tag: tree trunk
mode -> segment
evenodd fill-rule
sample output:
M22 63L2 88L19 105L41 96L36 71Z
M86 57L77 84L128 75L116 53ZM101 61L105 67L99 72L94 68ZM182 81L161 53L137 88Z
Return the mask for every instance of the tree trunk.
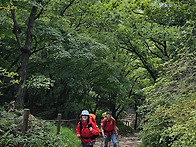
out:
M112 110L112 115L115 119L116 117L116 95L115 94L111 94L110 97L110 107L109 108L111 112Z
M28 71L26 71L29 58L31 52L32 36L33 26L36 18L38 18L36 15L38 8L35 6L33 6L31 10L31 12L28 19L28 26L26 36L25 44L23 47L22 42L20 36L20 29L18 24L16 20L15 11L13 10L11 10L12 14L12 18L14 23L13 33L15 34L20 50L22 54L21 57L21 65L19 74L20 76L20 80L16 97L16 105L17 109L22 109L24 106L24 104L25 89L24 85L26 80L27 72ZM38 3L42 2L42 0L37 0Z
M20 74L20 80L17 93L16 98L16 107L19 109L23 109L24 105L24 101L25 89L24 85L26 80L27 70L26 72L27 67L28 59L29 61L30 49L29 52L22 52L22 56L21 65L19 76Z
M134 104L136 115L135 113L135 117L134 130L138 129L137 128L137 123L138 115L137 110L137 106L138 100L137 102L137 98L134 94L135 102L135 106Z

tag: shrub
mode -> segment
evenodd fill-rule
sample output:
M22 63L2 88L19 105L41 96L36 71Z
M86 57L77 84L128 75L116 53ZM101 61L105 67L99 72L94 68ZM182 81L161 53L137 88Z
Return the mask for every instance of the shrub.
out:
M160 78L154 86L146 88L145 91L147 96L145 104L140 108L141 114L144 114L142 129L142 132L139 134L144 144L155 147L160 147L169 146L173 147L180 146L187 146L191 147L196 145L196 116L196 100L195 81L196 77L195 73L195 58L192 56L185 56L176 62L169 62L166 69L166 75Z
M22 118L19 118L16 114L12 113L8 113L5 111L1 109L0 114L1 119L0 120L0 146L3 147L16 147L20 146L27 147L38 147L36 146L42 147L46 147L44 146L51 147L60 147L71 146L76 147L80 146L80 142L77 138L74 131L70 129L62 127L61 126L61 131L59 135L56 135L56 126L53 124L42 120L32 121L30 123L30 127L26 133L22 133L21 131L22 123Z

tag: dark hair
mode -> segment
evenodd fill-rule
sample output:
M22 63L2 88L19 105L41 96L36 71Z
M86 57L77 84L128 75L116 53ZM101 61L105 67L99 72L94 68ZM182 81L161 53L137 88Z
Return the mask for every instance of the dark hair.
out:
M111 111L107 111L106 115L107 114L110 114L111 116L112 112Z

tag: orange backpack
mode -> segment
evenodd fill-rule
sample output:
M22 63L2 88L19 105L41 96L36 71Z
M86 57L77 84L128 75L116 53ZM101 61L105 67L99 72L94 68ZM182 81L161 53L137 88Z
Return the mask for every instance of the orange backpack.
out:
M96 115L91 113L92 114L89 114L90 117L95 124L99 132L99 136L100 134L100 130L97 125L96 120Z
M95 124L96 125L97 125L96 120L96 115L92 114L89 114L90 117Z

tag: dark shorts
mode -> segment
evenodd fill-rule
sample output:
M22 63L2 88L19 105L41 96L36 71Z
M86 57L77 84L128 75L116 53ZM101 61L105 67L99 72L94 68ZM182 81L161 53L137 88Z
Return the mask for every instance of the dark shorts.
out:
M82 147L94 147L92 146L96 143L94 142L89 142L87 143L81 143Z

